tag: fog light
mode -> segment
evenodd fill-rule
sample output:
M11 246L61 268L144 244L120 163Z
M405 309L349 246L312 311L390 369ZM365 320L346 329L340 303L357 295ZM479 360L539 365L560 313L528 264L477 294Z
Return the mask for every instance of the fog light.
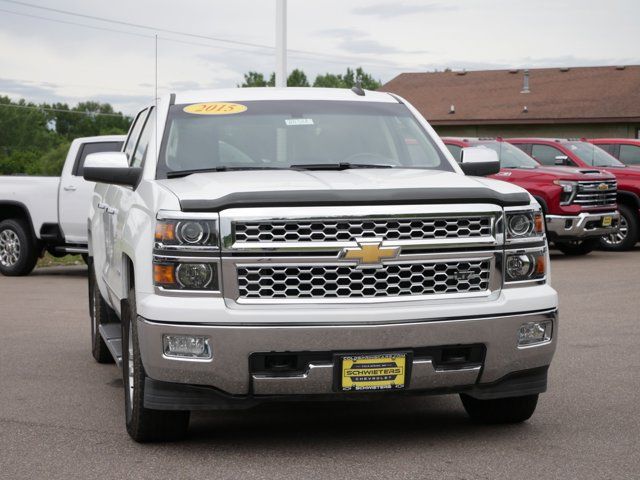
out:
M542 322L531 322L521 325L518 331L518 346L527 346L547 342L551 340L552 330L552 321L544 321Z
M203 336L181 335L163 335L163 347L164 355L170 357L189 358L208 359L212 358L212 352L209 343L208 337Z

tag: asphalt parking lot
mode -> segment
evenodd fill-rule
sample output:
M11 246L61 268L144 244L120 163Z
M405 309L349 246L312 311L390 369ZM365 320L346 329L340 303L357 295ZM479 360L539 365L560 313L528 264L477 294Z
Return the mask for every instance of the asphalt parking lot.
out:
M552 257L552 282L560 293L561 307L560 343L550 373L549 392L541 396L536 414L525 424L513 426L481 426L469 423L457 396L410 398L381 403L269 405L246 411L193 414L189 440L172 444L140 445L131 441L124 430L122 380L115 366L95 364L90 353L85 267L39 269L29 277L0 279L0 479L218 478L359 478L516 479L525 478L602 479L640 479L640 270L640 249L625 253L595 252L585 258Z

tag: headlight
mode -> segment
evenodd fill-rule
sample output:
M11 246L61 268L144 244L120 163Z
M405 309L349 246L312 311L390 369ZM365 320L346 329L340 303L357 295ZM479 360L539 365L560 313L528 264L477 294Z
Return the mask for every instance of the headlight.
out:
M561 187L562 187L560 202L561 205L567 205L571 204L577 193L578 183L573 181L554 180L553 183Z
M544 237L544 219L541 210L528 210L524 211L506 211L506 238L508 243L514 241L529 240L529 241L538 239Z
M547 273L547 253L546 249L530 251L524 250L518 251L506 252L505 257L505 282L517 282L536 281L544 279Z
M159 248L168 247L182 247L189 248L194 247L198 248L201 247L212 249L218 248L219 241L216 220L178 219L159 219L156 224L155 235L155 240Z
M159 287L172 290L192 290L219 291L218 267L218 263L208 263L174 262L156 260L153 265L154 277L154 284Z

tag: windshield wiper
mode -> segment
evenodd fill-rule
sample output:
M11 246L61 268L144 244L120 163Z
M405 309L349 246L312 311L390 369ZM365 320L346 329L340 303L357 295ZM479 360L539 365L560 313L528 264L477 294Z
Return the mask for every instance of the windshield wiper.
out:
M290 169L301 170L342 170L364 168L394 168L394 165L382 164L366 164L343 162L338 163L328 163L306 164L294 164L290 165Z
M167 172L166 176L170 179L184 177L193 174L197 173L220 172L232 171L251 170L281 170L283 169L278 167L256 166L240 166L236 167L222 166L212 168L198 169L183 170Z

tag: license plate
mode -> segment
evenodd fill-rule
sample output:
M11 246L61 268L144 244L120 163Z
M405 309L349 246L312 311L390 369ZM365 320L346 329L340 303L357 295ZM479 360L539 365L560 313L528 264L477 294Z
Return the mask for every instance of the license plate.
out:
M605 227L611 226L612 222L612 217L610 216L606 216L602 218L602 226Z
M339 380L338 384L341 391L367 391L404 389L406 385L408 361L407 352L397 353L354 355L345 355L339 356Z

